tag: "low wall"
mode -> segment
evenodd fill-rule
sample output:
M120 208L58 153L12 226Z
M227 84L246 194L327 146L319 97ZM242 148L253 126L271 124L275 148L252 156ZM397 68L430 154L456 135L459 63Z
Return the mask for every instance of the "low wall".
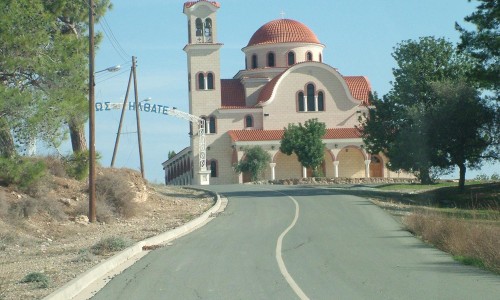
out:
M261 181L251 182L248 184L264 184L287 185L315 184L322 185L345 184L378 184L401 183L420 183L419 179L411 178L322 178L313 177L309 178L293 179L269 180L265 180Z

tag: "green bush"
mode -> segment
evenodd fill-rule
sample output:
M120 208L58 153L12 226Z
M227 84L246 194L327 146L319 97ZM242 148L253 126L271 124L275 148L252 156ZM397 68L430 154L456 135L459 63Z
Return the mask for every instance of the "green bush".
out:
M46 173L46 166L44 162L40 160L30 158L20 157L8 158L0 157L0 183L7 185L13 184L17 185L21 188L26 188L41 179Z
M107 238L101 239L100 241L91 247L91 252L96 255L105 255L109 253L122 250L126 248L130 243L124 239L120 237L109 237Z
M66 173L71 177L76 179L81 180L85 179L88 175L89 171L89 151L82 151L80 152L75 152L63 158Z
M25 276L21 281L21 283L26 283L37 282L39 288L48 288L49 286L49 278L45 274L37 272L33 272Z
M477 176L476 174L475 180L482 181L488 181L488 179L489 179L487 175L483 174L478 174Z

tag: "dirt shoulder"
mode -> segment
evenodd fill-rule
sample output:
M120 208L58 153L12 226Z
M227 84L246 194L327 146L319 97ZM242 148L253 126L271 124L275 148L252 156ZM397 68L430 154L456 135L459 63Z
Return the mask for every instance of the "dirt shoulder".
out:
M127 241L131 244L177 227L200 215L214 205L214 199L210 194L196 190L162 186L150 186L143 189L136 207L136 215L128 218L107 216L107 222L88 223L83 216L74 215L80 203L88 203L85 197L85 188L80 183L64 181L61 188L66 193L57 193L60 183L53 184L57 188L50 189L51 196L44 200L44 205L51 205L49 201L54 201L54 207L63 204L66 216L54 217L46 208L25 213L28 217L18 217L6 216L6 212L23 214L23 210L35 209L29 207L30 201L25 201L27 196L6 188L0 188L0 197L3 213L0 220L0 299L40 299L48 295L74 278L113 255L115 253L96 254L90 248L105 238L116 237ZM42 273L48 277L49 281L48 287L41 287L40 282L21 283L24 277L31 273Z

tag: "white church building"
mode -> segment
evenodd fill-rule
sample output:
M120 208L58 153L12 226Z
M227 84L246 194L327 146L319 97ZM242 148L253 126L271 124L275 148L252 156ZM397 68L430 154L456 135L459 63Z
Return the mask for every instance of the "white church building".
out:
M201 0L184 3L183 11L188 20L188 42L184 49L187 55L189 102L189 114L206 119L206 166L210 184L244 183L250 180L248 174L237 174L232 167L244 157L245 147L259 145L271 155L272 161L263 176L269 180L310 177L312 172L301 165L294 154L289 156L279 151L281 137L289 123L301 123L314 118L326 125L327 131L322 141L325 145L322 172L327 177L365 178L370 177L398 177L397 173L389 171L385 166L386 160L381 154L369 153L365 150L360 134L356 127L370 105L371 85L366 76L344 76L334 67L323 63L323 45L318 38L306 25L292 19L277 19L264 24L250 37L247 45L243 47L245 69L237 71L233 78L220 79L220 50L223 45L217 39L217 12L221 5L217 2ZM166 184L179 185L200 184L199 139L197 124L192 123L190 133L191 141L189 146L163 163Z

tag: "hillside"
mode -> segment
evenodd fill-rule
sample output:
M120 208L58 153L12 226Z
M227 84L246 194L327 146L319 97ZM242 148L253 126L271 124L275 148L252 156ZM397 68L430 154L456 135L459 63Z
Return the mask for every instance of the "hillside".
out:
M99 168L97 174L97 223L89 223L87 218L88 200L86 182L53 175L49 175L35 185L21 191L16 186L0 187L0 299L41 299L80 274L110 256L122 247L169 230L185 223L205 211L213 205L213 198L205 192L173 187L148 185L137 172L126 169L109 169Z

